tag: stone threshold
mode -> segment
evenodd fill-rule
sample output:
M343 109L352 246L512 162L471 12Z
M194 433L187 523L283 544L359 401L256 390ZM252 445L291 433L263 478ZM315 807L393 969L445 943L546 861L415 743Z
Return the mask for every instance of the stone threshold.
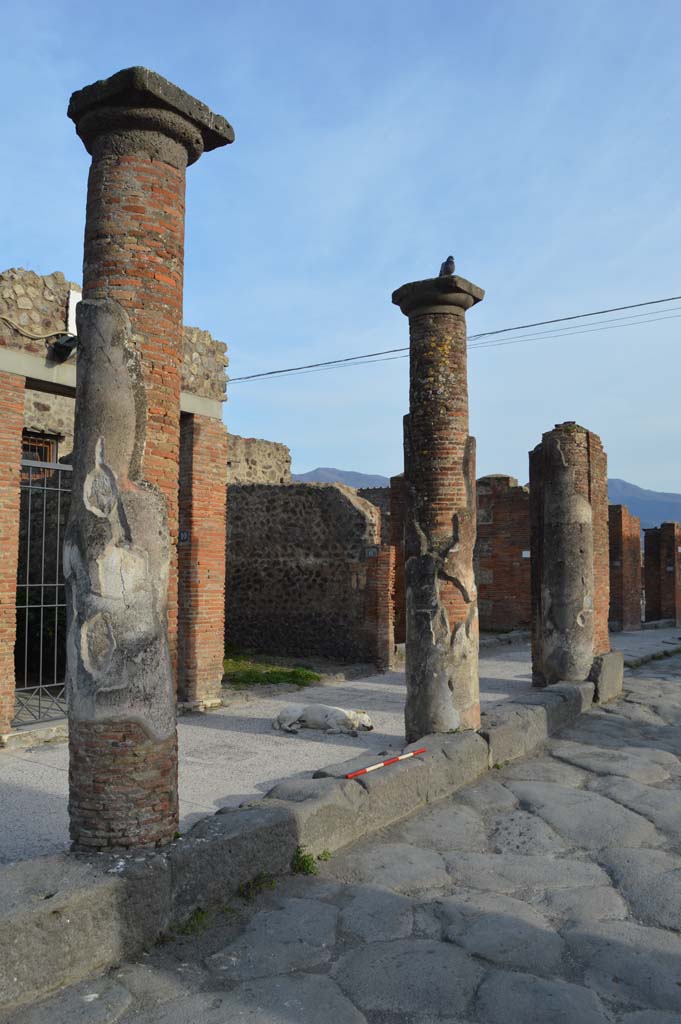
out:
M286 876L298 846L315 855L327 850L333 852L458 791L492 769L539 750L553 734L573 722L594 703L614 699L622 692L622 655L615 651L599 659L593 682L555 684L523 695L483 712L480 733L468 732L425 737L405 750L426 746L426 753L354 781L343 776L366 763L366 756L317 770L314 777L290 779L273 787L262 800L236 808L225 808L195 824L187 834L161 850L88 855L65 854L14 863L0 868L0 985L6 1009L30 1004L69 984L76 983L148 948L191 917L197 910L223 906L239 887L260 875Z

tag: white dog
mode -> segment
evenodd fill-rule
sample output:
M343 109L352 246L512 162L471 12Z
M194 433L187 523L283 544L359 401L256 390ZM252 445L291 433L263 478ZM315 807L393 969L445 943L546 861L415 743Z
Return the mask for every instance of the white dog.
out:
M296 734L301 728L318 729L332 735L344 733L356 737L360 731L371 731L373 726L367 713L359 710L347 710L321 704L305 705L288 705L279 712L271 724L273 728Z

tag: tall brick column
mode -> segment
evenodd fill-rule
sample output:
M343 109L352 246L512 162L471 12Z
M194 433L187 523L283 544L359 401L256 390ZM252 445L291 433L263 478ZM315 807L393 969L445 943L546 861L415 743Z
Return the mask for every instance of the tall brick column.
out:
M174 693L169 659L175 662L177 623L177 542L185 171L203 152L230 143L234 136L228 123L185 92L148 69L125 69L72 95L68 111L92 160L88 186L78 378L73 488L81 488L72 504L69 558L64 558L72 604L69 635L70 793L71 835L77 847L152 845L171 839L177 824L177 766ZM105 364L107 349L112 359L107 392ZM120 563L120 586L113 568Z
M533 683L540 687L562 680L580 681L589 678L595 656L606 654L610 649L608 630L609 594L609 562L607 476L607 458L598 436L573 422L565 422L543 435L542 442L530 454L530 483Z
M640 519L630 513L625 505L609 505L610 600L609 622L611 630L641 630L641 540Z
M649 528L644 531L645 539L645 550L644 569L646 608L645 617L647 621L672 620L677 626L681 625L681 524L672 522L667 522L656 528Z
M183 414L181 420L180 444L179 575L179 651L181 699L204 708L219 705L223 670L225 614L226 501L227 495L226 476L228 437L227 430L222 421L201 415Z
M484 298L484 291L461 277L450 276L409 283L394 291L392 300L410 320L410 411L405 420L405 491L406 682L407 692L405 715L407 741L412 741L430 733L447 732L453 728L476 729L480 723L478 660L479 633L473 559L476 530L475 491L475 440L469 436L465 311Z
M0 544L2 552L0 563L0 735L9 732L14 713L15 671L14 649L16 634L16 607L19 537L21 456L25 392L23 377L0 371Z

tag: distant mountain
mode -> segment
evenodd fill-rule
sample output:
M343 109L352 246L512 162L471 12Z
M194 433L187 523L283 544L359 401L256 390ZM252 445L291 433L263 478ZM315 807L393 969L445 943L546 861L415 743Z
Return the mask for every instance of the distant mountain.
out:
M292 480L298 482L341 483L354 488L387 487L390 482L388 477L375 474L366 474L359 472L339 470L334 468L319 467L309 472L302 474L292 474Z
M658 526L663 522L675 521L681 523L681 494L676 493L658 492L641 488L621 479L611 478L608 482L608 495L610 503L626 505L630 512L641 519L641 528Z

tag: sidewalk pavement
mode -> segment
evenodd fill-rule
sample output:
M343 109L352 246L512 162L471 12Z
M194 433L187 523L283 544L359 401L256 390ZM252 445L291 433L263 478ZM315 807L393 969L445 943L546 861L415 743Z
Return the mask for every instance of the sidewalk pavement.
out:
M181 831L186 831L195 821L223 806L233 806L258 797L280 781L366 752L368 762L381 752L395 752L403 747L404 672L393 672L290 691L268 686L268 693L244 692L229 695L227 705L214 712L181 716L178 723L180 758L180 792ZM0 797L3 808L3 828L0 837L0 864L59 851L68 847L68 746L62 742L21 749L0 750ZM368 710L375 725L374 731L355 738L302 731L297 737L272 730L271 721L283 704L316 702ZM529 643L483 647L480 654L481 702L487 705L498 703L531 687ZM681 648L681 628L612 635L613 646L626 652L624 657L633 659L671 652L675 645Z

